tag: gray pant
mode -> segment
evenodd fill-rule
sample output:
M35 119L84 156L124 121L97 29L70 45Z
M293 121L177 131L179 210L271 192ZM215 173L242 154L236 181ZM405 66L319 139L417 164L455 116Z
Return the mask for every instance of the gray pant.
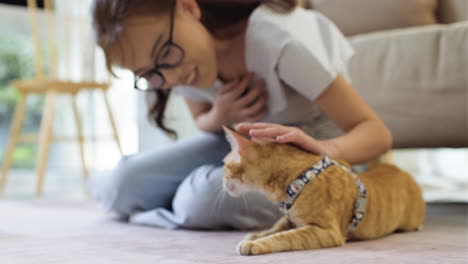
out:
M254 229L270 227L282 215L277 206L258 193L249 193L241 197L233 198L222 189L222 179L223 175L222 160L230 150L229 145L223 134L204 134L195 138L179 142L152 152L142 153L124 157L112 171L95 175L90 180L88 184L92 196L103 204L106 209L115 212L124 217L129 217L129 221L133 223L171 228L210 229Z

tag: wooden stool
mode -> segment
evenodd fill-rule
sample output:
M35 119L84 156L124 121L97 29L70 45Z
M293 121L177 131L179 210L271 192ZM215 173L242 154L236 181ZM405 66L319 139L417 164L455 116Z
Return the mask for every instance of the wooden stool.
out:
M88 175L88 169L86 165L85 156L84 143L86 139L83 134L83 130L82 123L78 108L77 99L78 92L91 89L97 89L102 92L109 119L113 133L113 138L121 154L122 151L116 126L106 92L109 86L108 84L92 83L80 82L82 83L74 83L55 81L50 81L30 80L28 81L18 81L11 83L20 93L20 100L16 107L15 112L10 131L10 136L8 141L0 176L0 192L3 192L7 178L7 174L11 164L15 147L18 143L27 142L38 142L39 146L39 153L37 161L37 180L36 191L37 195L41 195L43 189L43 185L50 144L53 142L78 141L79 145L84 178L87 179ZM53 130L53 123L56 104L56 99L59 94L63 94L71 96L73 110L77 133L76 137L66 137L54 135ZM45 98L45 102L40 130L39 134L23 135L21 132L26 111L26 104L28 96L34 94L42 94Z
M39 30L40 21L38 15L36 0L28 0L28 7L31 23L35 48L35 60L36 76L28 80L18 80L11 83L14 88L20 93L20 99L16 107L10 130L10 133L3 162L0 173L0 197L3 193L7 179L7 174L11 164L15 147L18 143L25 142L37 142L39 145L39 152L36 165L37 178L36 191L36 195L41 195L43 190L44 175L48 158L50 144L53 142L60 142L73 140L78 142L79 146L84 179L88 177L89 172L86 164L85 155L84 143L87 138L83 135L83 128L77 102L77 94L82 91L86 91L97 90L102 92L108 116L112 129L112 137L116 144L119 151L122 155L122 151L116 126L107 96L107 92L110 86L110 82L88 81L71 81L58 78L56 52L55 47L57 40L54 36L54 21L52 0L45 0L44 2L47 21L47 43L49 56L50 60L49 67L50 76L45 76L44 72L44 67ZM58 136L53 133L53 123L56 105L56 100L58 95L66 95L71 96L73 113L77 131L76 137L68 137ZM29 96L35 94L45 96L45 103L42 116L39 134L25 135L22 134L22 128L27 106L27 100ZM70 27L70 21L64 21L61 25ZM64 31L70 32L69 28ZM69 16L64 18L70 20ZM66 70L71 71L71 68Z

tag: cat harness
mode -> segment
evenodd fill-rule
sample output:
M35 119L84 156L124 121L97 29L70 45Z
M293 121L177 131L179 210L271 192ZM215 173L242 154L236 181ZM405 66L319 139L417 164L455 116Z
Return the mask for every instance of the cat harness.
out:
M356 182L358 190L358 196L355 202L354 207L353 215L347 231L348 236L354 231L356 230L359 224L364 218L366 214L365 210L367 202L367 191L364 185L353 171L342 164L325 156L321 160L302 174L287 187L285 200L281 201L279 205L282 212L286 214L293 204L295 200L306 184L312 180L332 165L338 166L353 176Z

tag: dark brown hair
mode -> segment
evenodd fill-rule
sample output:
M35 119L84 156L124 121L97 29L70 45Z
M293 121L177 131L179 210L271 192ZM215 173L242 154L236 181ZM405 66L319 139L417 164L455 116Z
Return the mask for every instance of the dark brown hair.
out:
M95 30L97 43L103 48L108 69L112 72L112 62L109 55L109 50L112 46L117 44L119 37L123 30L123 24L125 19L136 16L152 16L168 12L174 0L95 0L93 11L93 25ZM247 18L257 6L263 2L267 3L273 8L279 11L291 11L297 4L297 0L196 0L202 12L201 22L214 37L221 39L227 39L239 33L228 29L234 25ZM174 131L166 127L164 123L164 114L171 89L163 91L157 91L148 93L150 104L149 116L161 129L170 134L175 135Z

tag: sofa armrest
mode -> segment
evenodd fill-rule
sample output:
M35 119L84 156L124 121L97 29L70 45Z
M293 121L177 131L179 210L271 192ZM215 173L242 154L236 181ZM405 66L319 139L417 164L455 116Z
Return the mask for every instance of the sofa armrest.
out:
M398 148L413 147L468 147L468 65L468 21L446 25L436 25L416 28L386 31L363 35L359 35L349 39L356 51L356 55L350 61L349 68L354 87L376 111L394 134L394 147Z

